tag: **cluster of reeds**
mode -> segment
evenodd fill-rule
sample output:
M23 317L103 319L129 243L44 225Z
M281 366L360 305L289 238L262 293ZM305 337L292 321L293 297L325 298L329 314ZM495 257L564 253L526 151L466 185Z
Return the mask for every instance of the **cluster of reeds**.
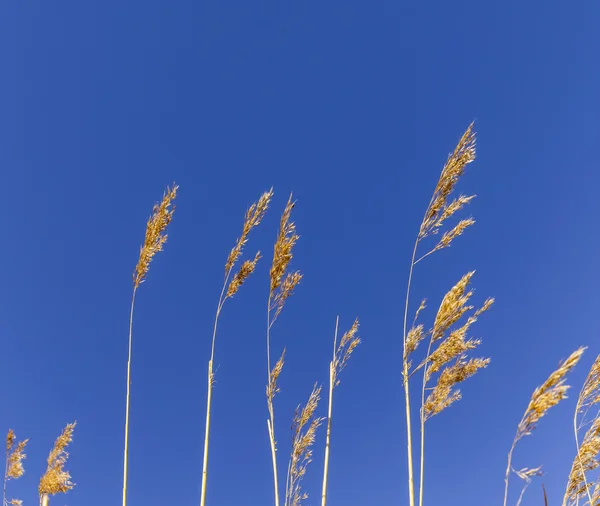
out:
M66 449L71 440L76 422L67 425L56 441L47 459L47 468L39 483L38 489L41 506L48 506L50 496L60 493L66 493L74 487L69 472L64 469L68 456ZM7 485L10 480L15 480L23 476L25 471L23 461L26 457L24 451L29 439L26 439L16 443L16 436L13 430L9 429L6 439L6 450L5 471L3 493L3 506L22 506L22 500L14 498L8 500L7 493Z
M475 222L472 218L461 219L454 226L448 227L449 220L473 199L475 195L452 197L456 187L468 164L475 160L475 135L471 124L454 150L448 157L423 218L414 245L409 271L404 311L402 368L407 432L408 480L409 505L415 506L415 486L412 411L410 392L411 381L418 372L421 377L421 398L419 410L420 429L419 468L419 505L423 506L424 496L425 454L425 432L426 422L440 413L462 397L458 385L489 364L489 358L470 357L470 353L482 342L469 336L469 331L480 315L491 307L494 301L490 297L476 311L470 302L474 292L469 288L474 272L467 272L443 297L430 328L419 322L419 317L426 308L426 300L421 301L409 329L408 324L411 288L415 266L434 253L448 247ZM427 341L426 349L420 358L415 358L418 348L422 341ZM432 238L438 238L434 243L426 244ZM425 252L419 252L424 245Z
M463 218L450 225L457 214L474 199L474 195L454 195L457 186L467 167L475 158L475 134L471 124L448 157L424 214L415 242L409 269L404 311L401 367L407 430L407 477L409 506L415 506L417 499L414 459L418 454L418 506L424 505L426 424L461 398L460 384L490 364L490 358L472 356L482 340L471 336L473 325L494 303L494 298L487 298L476 307L471 286L474 271L467 272L444 295L429 325L422 322L427 309L426 299L420 302L409 323L411 289L416 266L433 254L448 247L476 222L470 217ZM300 271L290 269L299 235L291 218L295 203L291 194L282 213L273 249L267 303L266 348L267 381L266 385L267 427L272 465L274 506L279 506L283 496L283 506L300 506L308 496L301 485L312 459L319 428L326 421L321 506L326 506L332 430L333 395L340 382L340 375L360 341L358 320L338 339L339 317L335 321L332 358L329 364L328 407L325 417L318 414L323 386L315 383L306 403L298 406L292 418L292 439L289 455L284 494L280 494L275 398L280 391L279 382L285 363L286 346L278 345L280 352L273 354L272 328L303 277ZM573 421L576 451L563 498L563 506L600 505L600 354L592 366L579 395ZM215 313L207 372L206 420L202 470L200 506L206 506L207 492L212 399L215 375L214 365L218 323L226 301L235 295L255 271L261 256L260 251L242 261L244 250L253 229L263 221L274 195L271 188L246 210L241 233L225 261L224 278ZM153 257L164 248L167 238L166 230L173 217L178 186L167 187L161 201L155 205L146 225L145 236L134 271L129 324L122 503L126 506L127 499L133 320L137 289L146 280ZM515 504L519 506L532 479L542 474L541 466L514 469L513 457L518 441L531 434L548 411L567 396L566 377L581 358L585 348L578 348L534 392L519 424L509 453L505 477L504 506L508 503L510 478L513 473L524 482ZM66 449L72 438L75 423L66 426L49 454L46 471L39 483L40 504L47 506L51 495L67 492L74 487L70 475L64 468L68 456ZM6 457L3 506L22 506L22 500L7 498L7 483L23 476L26 441L17 442L13 431L9 430L6 440ZM419 383L419 446L414 447L413 409L410 392L415 380ZM543 501L548 504L545 488Z

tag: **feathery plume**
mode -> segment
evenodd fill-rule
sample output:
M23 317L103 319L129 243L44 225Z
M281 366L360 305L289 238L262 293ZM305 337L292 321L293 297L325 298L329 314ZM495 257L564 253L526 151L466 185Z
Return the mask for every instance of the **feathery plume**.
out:
M518 441L532 433L540 419L553 407L557 405L560 401L566 398L566 393L570 387L564 383L568 374L577 364L586 348L582 347L574 352L563 362L559 365L558 369L553 372L543 384L535 389L525 412L519 424L511 447L508 454L507 465L505 476L505 483L504 506L506 506L508 497L509 479L512 468L512 459L514 450Z
M572 465L567 487L563 501L563 505L576 505L583 496L590 493L591 488L595 485L593 481L587 480L586 473L597 469L600 465L600 417L597 417L593 422L591 427L586 433Z
M357 317L352 326L342 337L336 350L333 365L333 373L334 387L339 384L338 376L345 367L349 359L355 348L359 345L361 341L357 334L360 325Z
M171 207L173 201L176 197L178 186L174 184L171 190L168 186L160 204L155 204L152 214L147 223L145 239L143 244L140 249L140 256L133 275L134 287L137 288L144 281L149 269L150 263L155 254L161 251L167 239L165 231L172 218L176 207Z
M243 248L247 241L249 234L252 229L260 224L265 215L273 195L273 190L272 188L267 192L263 193L257 202L252 204L248 210L247 210L243 226L242 234L231 251L227 259L225 266L225 270L226 274L232 269L242 253Z
M292 208L296 205L292 200L292 195L290 195L282 216L280 223L280 228L278 236L274 246L274 253L272 265L270 272L270 295L275 296L275 290L281 287L282 279L293 256L292 250L299 237L296 233L295 224L290 221ZM296 285L288 286L284 289L291 290Z
M302 501L308 498L308 495L301 490L301 480L305 476L307 467L312 460L312 447L315 441L316 432L318 428L323 422L323 418L315 418L314 415L320 399L321 387L315 384L306 404L302 409L297 408L294 416L292 429L293 431L293 440L289 466L288 471L288 485L285 504L287 506L300 506Z
M48 466L46 472L42 477L39 484L39 492L40 496L45 494L52 495L59 493L66 493L74 487L69 472L64 470L64 466L68 458L67 447L72 440L73 431L76 425L76 421L66 426L56 441L47 459Z
M438 414L462 397L459 389L455 389L455 386L472 376L479 370L486 367L489 363L491 359L485 359L475 358L467 361L465 356L461 356L453 365L444 369L441 374L436 385L428 397L423 406L424 418L425 421Z
M446 163L442 171L438 182L420 228L419 237L421 239L435 233L447 218L451 216L471 200L474 196L466 197L462 196L448 204L447 202L449 197L452 193L460 177L462 176L467 165L475 159L475 134L473 131L473 124L471 124L463 135L454 151L449 155Z
M447 329L458 321L465 313L474 307L466 305L473 293L473 291L465 292L475 271L471 271L464 275L459 281L444 297L437 312L432 332L432 341L434 342L442 338Z
M566 397L566 392L570 387L565 384L567 374L573 369L580 359L585 349L582 347L571 354L548 378L541 386L535 389L528 406L522 419L518 426L516 437L517 441L523 437L530 435L535 428L540 419L553 407Z
M29 439L23 440L13 447L15 436L13 431L10 429L7 437L7 462L6 479L19 479L24 473L24 468L22 462L27 456L24 452L26 444L28 443ZM10 440L10 446L8 445Z
M233 296L239 289L245 281L254 271L256 267L258 260L261 258L260 251L256 253L254 260L246 260L242 265L237 273L233 277L229 285L225 298L229 298Z

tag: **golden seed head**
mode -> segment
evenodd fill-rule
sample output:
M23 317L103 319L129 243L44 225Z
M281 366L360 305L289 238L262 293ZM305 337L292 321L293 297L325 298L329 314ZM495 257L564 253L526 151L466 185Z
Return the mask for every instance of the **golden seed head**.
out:
M471 218L462 220L452 229L444 233L442 237L436 246L435 245L434 251L449 247L454 239L463 234L464 230L476 222Z
M425 421L438 414L461 398L460 390L454 388L455 386L472 376L479 370L486 367L489 363L491 359L486 359L474 358L467 361L466 357L462 356L451 366L446 367L440 375L437 383L428 397L423 406Z
M323 418L315 418L314 415L320 399L321 387L315 384L307 402L303 409L299 406L296 410L294 417L292 426L293 438L288 475L289 485L286 491L286 504L293 506L300 506L302 500L307 499L308 495L301 490L301 480L305 476L307 467L312 460L312 446L314 445L317 429L323 423Z
M471 271L463 276L459 281L444 297L437 313L432 333L432 340L435 341L441 338L448 328L461 318L464 314L472 308L472 306L465 306L472 295L472 291L466 292L466 289L475 271Z
M269 379L269 383L267 386L267 391L266 391L268 402L271 404L275 396L279 391L279 389L277 385L277 381L282 371L284 365L285 351L286 353L285 347L281 356L273 368L270 374Z
M600 417L596 417L590 428L586 433L578 452L573 462L564 499L564 504L577 504L594 484L594 482L586 479L586 473L594 470L600 467Z
M27 439L20 442L15 446L16 437L11 428L7 435L6 447L7 451L7 456L6 479L17 479L24 475L24 469L22 461L27 458L24 452L26 446L29 440Z
M413 327L408 331L406 342L405 351L405 359L416 350L421 341L428 335L424 332L424 328L422 324Z
M333 378L334 386L338 386L339 382L337 378L341 372L346 366L355 348L360 344L361 340L357 334L360 325L357 317L352 326L348 331L344 333L336 350L333 367Z
M270 292L273 297L276 289L280 287L282 279L293 256L292 250L299 237L296 232L294 223L290 221L291 216L291 212L295 204L292 200L292 194L290 196L281 218L279 232L274 247L274 253L272 265L270 272Z
M582 414L586 414L590 407L596 404L600 403L600 355L598 355L593 364L587 376L579 396L577 404L577 411Z
M55 442L54 446L49 455L47 460L48 466L46 472L40 480L39 491L39 495L47 494L51 495L59 493L66 493L74 487L74 484L70 481L71 477L68 471L64 471L64 466L68 457L66 450L67 446L72 440L73 431L77 423L75 422L66 426Z
M226 274L232 269L242 253L243 248L247 241L250 231L255 227L259 225L268 209L273 193L272 187L268 192L263 193L257 202L253 203L247 211L245 217L242 233L240 237L231 251L227 259L225 266L225 270Z
M144 281L149 269L150 263L155 254L161 251L167 239L165 231L172 218L175 208L172 203L176 197L178 186L174 185L171 190L168 186L160 204L155 204L152 214L147 223L145 239L143 244L140 249L140 254L139 259L133 274L134 287L137 288Z
M254 271L256 267L258 260L261 258L260 251L256 253L254 260L247 260L243 263L238 272L235 273L230 283L226 294L226 298L232 297L239 289L245 281Z
M518 427L515 441L530 434L536 427L540 419L547 413L549 409L556 405L566 397L566 393L569 388L565 383L566 377L579 361L585 349L582 347L571 354L548 378L541 386L536 388L532 395L531 399L523 417Z
M463 135L455 149L449 156L443 169L420 228L419 237L423 238L437 232L442 223L465 205L469 203L473 196L468 197L462 196L448 204L448 199L455 187L459 179L463 174L466 166L475 159L475 134L473 130L473 124L471 124Z

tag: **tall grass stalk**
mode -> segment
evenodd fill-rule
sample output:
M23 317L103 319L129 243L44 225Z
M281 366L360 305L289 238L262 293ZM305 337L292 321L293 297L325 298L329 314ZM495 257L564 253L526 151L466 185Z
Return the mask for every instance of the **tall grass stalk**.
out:
M162 250L167 239L166 231L167 225L171 222L175 207L171 208L173 200L175 199L178 186L174 185L172 189L167 187L160 204L155 204L152 214L147 223L145 239L140 249L140 255L133 274L133 287L129 326L126 403L124 455L123 474L123 488L122 505L126 506L127 498L128 470L129 430L131 382L132 346L132 334L135 299L138 287L144 282L148 272L150 264L155 254Z
M274 191L272 189L263 194L258 201L250 206L246 213L242 233L228 256L225 266L225 273L223 286L220 294L214 322L210 358L208 365L207 388L207 400L202 479L200 505L205 506L206 502L208 463L211 414L212 390L214 382L214 374L213 369L218 321L225 302L229 298L233 297L245 281L254 271L261 254L257 252L253 260L246 260L231 279L233 269L243 252L243 248L247 241L251 230L260 224L267 210Z
M286 272L293 255L293 248L299 237L296 233L295 225L291 220L291 212L295 204L290 195L280 221L280 226L278 235L274 245L273 259L270 271L270 286L267 309L266 349L268 378L266 390L267 405L269 414L267 424L270 446L273 471L274 501L275 506L280 505L277 460L277 448L275 428L275 414L273 402L275 396L279 391L277 381L283 369L285 353L285 349L276 364L271 369L271 329L282 310L287 299L292 293L302 278L300 271Z
M339 317L337 317L335 327L333 351L333 357L329 367L329 395L326 440L324 462L324 467L322 489L322 498L321 502L322 506L326 506L330 449L333 396L335 388L340 382L338 378L341 372L347 364L350 357L355 349L361 341L357 334L359 326L358 317L354 322L352 326L342 337L338 345L337 340L339 324Z
M443 234L437 245L421 256L417 255L421 242L428 237L438 234L446 220L469 203L473 196L461 196L449 202L449 198L459 179L463 174L466 166L475 159L475 136L471 124L461 138L456 148L448 157L426 210L414 244L409 270L404 309L403 326L403 346L402 369L406 423L407 451L407 469L409 506L415 506L414 456L410 388L410 378L418 369L423 368L423 385L421 398L420 427L421 438L420 455L419 505L423 506L424 478L424 446L425 442L424 427L426 418L425 409L425 384L427 379L429 355L434 338L430 343L428 354L419 367L411 371L410 355L429 333L424 332L421 326L408 329L408 318L414 269L418 263L436 251L449 247L454 239L462 234L464 230L474 223L472 219L462 220L454 227ZM446 398L450 393L454 385L466 378L467 368L473 373L473 365L484 366L482 362L460 362L464 358L462 353L452 358L457 358L456 366L444 375L440 376L440 381L444 378L445 384L436 386L438 395L431 400L433 412L428 415L436 414L456 399L458 394L455 390L451 401ZM416 315L424 306L423 302Z
M573 352L548 378L542 385L534 390L529 403L521 420L518 425L515 436L507 457L507 466L505 474L505 489L503 505L507 505L509 486L509 479L512 471L525 481L525 486L529 485L527 480L540 472L540 467L532 469L526 468L516 471L512 466L513 454L517 444L521 439L532 434L541 418L546 415L548 411L566 397L566 393L570 387L565 383L567 376L579 361L585 349L582 347Z

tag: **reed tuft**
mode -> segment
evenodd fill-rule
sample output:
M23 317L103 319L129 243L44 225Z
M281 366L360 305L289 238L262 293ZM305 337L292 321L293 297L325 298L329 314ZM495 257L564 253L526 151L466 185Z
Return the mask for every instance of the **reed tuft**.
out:
M505 483L504 506L506 506L508 498L509 483L510 473L515 471L512 467L512 460L515 447L519 440L526 436L530 436L537 426L538 422L545 416L550 409L558 404L562 400L566 398L566 393L570 387L565 383L567 375L576 366L586 348L582 347L574 352L563 362L559 366L548 378L543 384L535 389L525 412L519 424L511 447L508 454L505 476ZM523 490L520 497L522 497L524 490Z
M273 188L262 194L258 201L252 204L246 213L241 236L237 241L235 245L232 249L227 259L225 266L225 272L228 273L233 267L242 253L243 248L247 241L249 234L252 229L260 224L266 213L273 195Z
M302 491L301 486L301 482L306 473L307 466L312 460L312 447L314 444L317 430L324 420L323 418L314 417L320 398L321 388L315 384L307 402L302 409L299 405L295 413L292 427L293 437L292 448L288 470L288 474L285 506L300 506L302 501L308 499L308 494Z
M600 501L594 501L593 494L596 494L596 489L600 481L596 482L596 486L592 495L592 488L595 482L587 479L587 473L596 469L600 466L600 412L597 413L590 423L587 418L590 409L600 402L600 354L595 360L587 376L579 395L575 410L573 423L576 446L576 455L573 461L563 501L563 506L570 505L576 505L586 494L589 500L589 504L597 505ZM592 424L586 432L581 444L579 444L579 433L585 426Z
M6 472L5 479L17 479L24 475L24 469L22 461L27 458L24 451L29 439L21 441L15 445L16 437L12 429L9 429L6 441Z
M16 436L13 430L9 429L6 439L6 454L5 471L3 493L3 506L9 505L16 506L21 506L22 502L21 500L15 498L8 500L6 495L7 489L7 482L12 479L18 479L23 476L25 470L22 462L26 457L24 450L29 440L28 439L18 442L15 446Z
M45 494L52 495L59 493L66 493L74 487L69 472L64 470L68 455L66 448L72 440L73 432L77 422L74 422L66 426L59 437L56 440L47 460L47 469L40 481L38 490L41 497Z
M155 254L161 251L167 239L166 230L167 226L171 222L175 208L172 203L176 197L178 186L174 184L172 188L167 187L166 191L160 204L155 204L152 214L147 223L145 238L144 242L140 249L140 256L133 275L134 287L137 288L144 281L149 269L150 264Z

